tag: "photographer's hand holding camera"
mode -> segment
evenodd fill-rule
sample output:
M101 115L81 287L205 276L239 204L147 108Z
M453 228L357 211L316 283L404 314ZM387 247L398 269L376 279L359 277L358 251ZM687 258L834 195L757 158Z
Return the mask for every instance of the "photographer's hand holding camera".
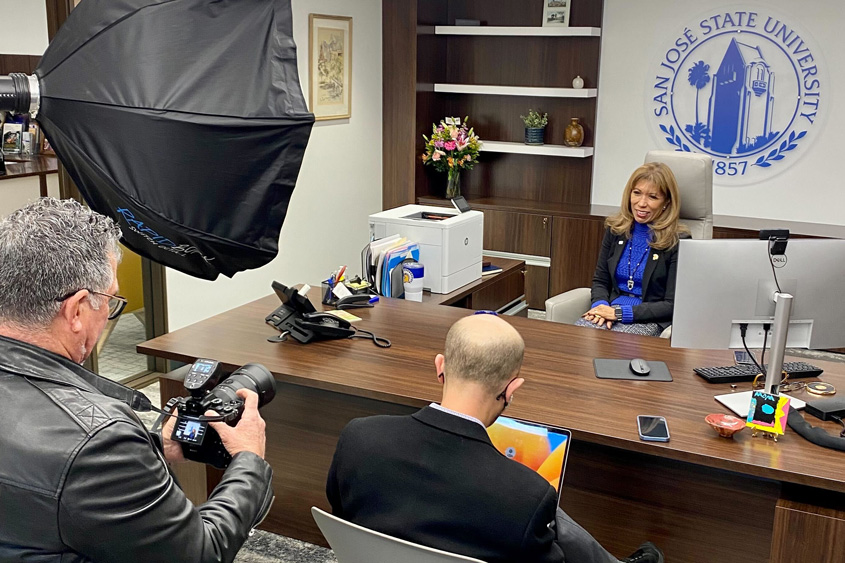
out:
M236 394L239 398L245 401L243 414L235 427L231 427L223 422L209 422L210 426L217 432L225 448L232 457L241 452L252 452L263 458L265 454L265 423L258 411L259 401L257 393L246 389L239 389ZM168 419L162 430L162 435L164 455L168 462L175 463L185 461L181 443L170 438L176 423L176 416ZM203 413L207 416L218 416L215 411L210 410ZM174 409L173 415L178 415L178 409Z
M183 461L181 444L170 439L174 419L169 420L161 441L147 431L127 404L111 397L133 393L90 372L80 365L96 344L109 318L118 316L126 301L116 296L120 229L109 219L73 202L44 198L0 220L0 429L0 537L0 561L72 561L169 562L232 561L248 534L268 511L272 500L272 470L264 460L264 423L257 411L258 396L241 388L236 395L245 401L243 415L234 428L223 422L210 422L233 457L221 481L204 504L195 508L180 490L164 461Z

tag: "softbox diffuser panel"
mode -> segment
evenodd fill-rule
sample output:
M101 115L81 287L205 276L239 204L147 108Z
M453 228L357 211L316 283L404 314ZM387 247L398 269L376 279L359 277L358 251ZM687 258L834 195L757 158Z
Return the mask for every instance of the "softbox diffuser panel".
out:
M76 8L48 49L36 71L43 92L39 120L62 162L93 209L115 218L123 229L127 247L160 263L206 280L267 264L277 254L279 236L314 119L307 109L298 80L289 0L120 0L86 0Z

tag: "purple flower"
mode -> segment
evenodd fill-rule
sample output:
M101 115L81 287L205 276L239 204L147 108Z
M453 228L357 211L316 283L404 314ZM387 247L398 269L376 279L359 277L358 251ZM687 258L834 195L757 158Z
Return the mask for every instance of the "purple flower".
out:
M454 141L449 141L444 144L444 148L447 150L452 151L450 150L455 150L456 146L456 142Z
M439 140L437 141L435 141L434 146L437 148L444 148L444 142Z

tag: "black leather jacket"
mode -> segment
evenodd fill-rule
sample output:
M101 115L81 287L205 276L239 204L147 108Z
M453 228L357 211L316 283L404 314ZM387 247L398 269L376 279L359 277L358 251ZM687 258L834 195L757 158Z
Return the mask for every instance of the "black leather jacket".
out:
M99 392L92 384L96 376L70 360L37 347L0 336L0 561L75 562L91 561L138 562L203 562L232 561L253 527L267 514L273 499L271 467L257 455L244 452L237 454L207 502L196 508L185 496L172 476L154 437L148 432L128 406Z

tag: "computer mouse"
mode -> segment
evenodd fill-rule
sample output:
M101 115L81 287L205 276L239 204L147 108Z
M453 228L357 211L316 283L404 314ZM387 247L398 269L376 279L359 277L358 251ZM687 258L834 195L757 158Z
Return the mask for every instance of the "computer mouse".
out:
M645 376L649 374L651 370L649 364L644 360L639 358L635 358L630 361L629 367L632 373L639 376Z

